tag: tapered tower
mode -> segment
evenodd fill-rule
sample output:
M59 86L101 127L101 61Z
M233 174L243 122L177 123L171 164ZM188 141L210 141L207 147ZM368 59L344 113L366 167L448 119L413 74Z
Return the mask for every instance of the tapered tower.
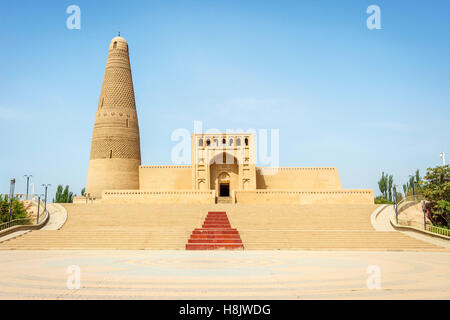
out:
M86 190L92 197L101 198L102 190L127 189L139 189L139 167L141 163L140 142L139 130L129 56L128 45L124 38L117 36L110 42L108 57L94 125Z

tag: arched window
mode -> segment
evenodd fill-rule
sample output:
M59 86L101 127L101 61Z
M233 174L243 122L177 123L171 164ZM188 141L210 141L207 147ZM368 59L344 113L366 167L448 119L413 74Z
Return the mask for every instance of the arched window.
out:
M236 143L237 146L241 146L241 139L239 138L237 138Z
M116 48L117 46L117 41L115 41L113 45L113 48Z
M203 145L203 139L199 139L198 142L198 146L202 147Z
M229 141L229 145L232 146L233 146L234 141L233 141L232 137Z
M224 137L222 140L222 146L226 146L226 140Z
M214 139L214 146L217 147L218 145L218 140L216 139Z
M206 141L206 145L209 146L210 146L211 142L210 139L207 139Z
M110 150L109 158L111 159L112 157L112 150Z
M245 138L244 142L246 147L247 145L248 147L248 138Z

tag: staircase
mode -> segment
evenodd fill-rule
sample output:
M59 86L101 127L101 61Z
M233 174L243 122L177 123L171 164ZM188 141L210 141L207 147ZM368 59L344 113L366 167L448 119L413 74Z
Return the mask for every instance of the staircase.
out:
M231 204L232 202L232 201L231 197L218 197L217 199L217 203L220 204Z
M84 250L88 249L99 250L185 250L186 240L195 227L201 224L208 209L196 206L155 204L150 206L145 204L63 204L67 211L67 220L60 230L50 230L42 229L29 232L19 237L5 241L0 243L0 250L8 249L23 250Z
M445 249L433 244L424 242L396 231L379 232L374 229L370 221L371 214L378 207L374 205L286 205L174 204L103 204L62 204L67 211L67 220L59 230L48 230L44 229L32 231L15 238L0 242L0 250L187 250L243 249L245 243L245 250L380 250L439 251Z
M238 231L231 227L226 212L209 212L201 228L194 229L186 246L186 250L205 250L236 249L244 249L244 247Z

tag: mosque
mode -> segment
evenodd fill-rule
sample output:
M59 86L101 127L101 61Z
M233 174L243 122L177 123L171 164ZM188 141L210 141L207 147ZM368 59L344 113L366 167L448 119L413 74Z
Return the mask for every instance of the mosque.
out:
M336 167L257 167L255 156L255 136L249 133L205 134L192 134L192 165L141 165L141 158L139 129L129 55L129 47L127 41L119 35L111 40L108 57L94 124L86 189L86 196L73 199L76 204L87 201L106 203L160 203L213 204L217 203L246 204L374 204L373 190L351 189L343 189Z
M191 165L142 165L139 128L129 56L129 46L123 37L112 38L94 124L85 196L75 198L74 203L48 204L51 212L42 223L42 229L24 233L14 238L0 243L0 250L93 250L354 250L443 250L440 246L415 239L392 228L394 210L390 207L374 205L373 190L343 190L336 167L256 167L256 137L250 133L194 133L191 138L192 158Z

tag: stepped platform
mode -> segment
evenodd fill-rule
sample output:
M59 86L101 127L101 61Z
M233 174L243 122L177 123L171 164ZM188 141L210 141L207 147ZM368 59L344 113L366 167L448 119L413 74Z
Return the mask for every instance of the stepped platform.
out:
M240 249L244 249L242 241L237 230L231 227L226 212L209 212L202 226L200 229L196 228L192 233L186 245L186 250L221 250Z
M187 245L202 245L207 249L214 249L219 245L231 248L242 246L247 250L358 250L391 251L436 251L447 250L439 246L422 241L396 231L377 232L371 225L370 215L378 207L374 205L265 205L223 204L181 204L177 205L163 204L64 204L67 211L67 220L60 230L36 230L0 243L0 250L112 250L116 249L129 250L185 250ZM226 216L214 214L207 218L208 212L226 212ZM239 238L243 244L235 242Z

